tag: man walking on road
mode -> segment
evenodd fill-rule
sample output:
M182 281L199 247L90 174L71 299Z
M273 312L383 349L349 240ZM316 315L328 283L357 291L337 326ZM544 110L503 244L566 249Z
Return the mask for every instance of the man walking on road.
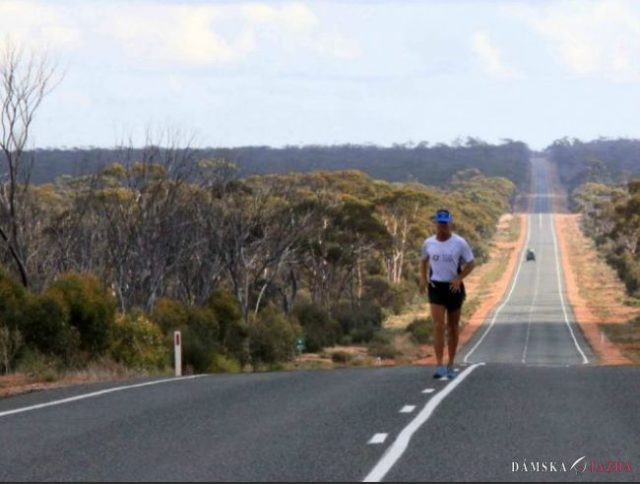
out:
M462 305L466 296L463 280L473 269L475 265L473 252L465 239L452 232L452 216L447 209L439 209L433 218L435 225L435 234L425 240L421 250L420 279L420 294L424 294L428 288L428 297L430 305L431 315L434 325L434 342L437 364L434 379L453 379L457 375L454 371L454 362L458 344L459 332L459 323ZM445 318L447 323L448 333L448 367L443 366Z

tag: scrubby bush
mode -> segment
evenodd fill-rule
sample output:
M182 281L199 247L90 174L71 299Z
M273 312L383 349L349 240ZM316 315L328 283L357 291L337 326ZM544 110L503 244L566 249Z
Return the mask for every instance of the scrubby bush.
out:
M223 345L227 353L233 358L239 362L241 367L243 367L250 362L249 338L250 334L249 325L242 320L231 322L226 329L226 333L223 341Z
M190 369L198 373L206 372L208 370L212 355L213 355L213 349L207 345L205 341L201 340L197 333L191 328L187 327L182 332L182 354L185 367Z
M331 358L334 363L343 364L349 363L353 358L352 354L346 351L336 351L331 354Z
M170 361L170 350L159 326L150 320L141 311L134 311L128 314L118 315L112 328L110 354L113 359L131 368L142 369L161 369L167 367Z
M212 358L209 366L208 371L214 373L238 373L242 371L242 366L239 361L238 361L232 357L221 354L214 354Z
M4 269L0 267L0 320L6 326L12 329L21 328L24 321L28 293L21 284L6 273Z
M353 305L346 303L339 304L333 311L332 315L339 323L342 329L343 334L349 336L351 342L356 343L362 343L370 341L376 333L381 327L383 319L383 314L381 308L377 304L370 302L364 301L359 304Z
M253 367L261 363L272 364L291 360L295 355L295 346L297 338L301 336L302 330L296 322L291 320L272 306L268 306L261 311L256 318L251 321L249 327L249 348Z
M186 327L182 328L183 348L183 356L185 365L190 367L197 372L207 372L215 354L220 351L219 334L219 325L215 313L210 308L201 306L194 306L187 308L187 316Z
M395 348L391 342L374 341L368 344L368 351L369 355L386 359L393 359L399 355L399 351Z
M339 338L341 333L341 328L339 323L332 318L325 309L315 303L307 303L296 306L294 310L294 314L302 327L305 340L306 350L310 352L317 352L325 347L335 345Z
M220 341L224 341L227 335L230 326L241 319L242 315L240 307L234 295L230 292L224 289L217 289L212 294L209 299L207 306L213 311L216 316L219 326L219 333Z
M11 328L1 323L0 324L0 373L8 373L13 369L13 364L23 345L23 339L19 330L15 328Z
M59 359L53 356L44 355L36 350L27 347L20 355L17 361L17 370L22 373L26 374L31 379L35 381L41 381L50 382L54 381L59 377L60 371L63 367Z
M150 318L161 328L164 333L173 334L173 331L183 328L187 325L189 315L187 306L178 300L169 298L161 298L155 304L150 314Z
M63 301L66 305L69 315L69 324L80 332L81 348L93 356L104 354L109 346L109 336L115 319L116 307L116 300L95 276L88 274L68 273L59 278L46 290L45 294Z
M415 286L405 281L399 284L392 284L386 276L378 275L379 276L370 277L365 280L363 299L374 302L383 308L391 310L395 314L400 314L406 306L415 292Z
M410 333L413 341L419 344L427 344L431 342L433 325L431 319L432 318L419 318L415 319L407 326L406 331Z
M54 355L62 358L67 365L73 365L80 349L81 339L79 329L70 324L70 307L59 292L51 292L45 294L29 296L28 310L23 325L23 333L26 344L46 355Z
M212 349L217 348L219 344L220 328L216 315L209 307L194 306L189 308L188 315L187 326L206 346Z

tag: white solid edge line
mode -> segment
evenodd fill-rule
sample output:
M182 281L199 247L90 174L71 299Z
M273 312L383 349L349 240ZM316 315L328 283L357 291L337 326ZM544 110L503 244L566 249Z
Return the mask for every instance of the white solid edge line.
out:
M478 367L484 365L484 363L477 363L469 367L459 374L457 378L451 381L444 389L434 396L416 416L400 433L394 442L387 450L379 461L365 478L363 482L380 482L400 458L408 447L410 441L414 433L428 420L442 400L458 386L473 371Z
M116 387L90 393L44 403L0 412L0 418L7 416L31 411L53 406L55 406L73 402L85 399L92 398L107 394L120 391L165 383L197 378L205 375L194 375L192 376L180 377L153 381L137 384Z
M495 312L489 325L480 338L472 348L465 356L463 361L468 364L468 359L483 341L494 325L497 318L500 312L509 301L512 294L516 286L520 271L523 265L522 262L522 254L523 252L529 244L531 229L530 231L531 221L530 213L527 213L527 235L525 243L518 255L518 267L515 275L513 279L509 293L505 299Z
M555 225L555 214L552 214L551 224L554 248L558 286L558 292L560 296L561 305L565 322L570 332L576 348L582 357L582 363L587 364L590 362L582 350L577 340L569 322L564 299L563 292L564 287L561 278L561 271L559 261L559 256Z

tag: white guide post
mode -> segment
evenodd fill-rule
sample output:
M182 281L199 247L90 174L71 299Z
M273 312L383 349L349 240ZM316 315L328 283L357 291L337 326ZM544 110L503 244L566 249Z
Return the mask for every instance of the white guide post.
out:
M175 368L175 376L177 377L182 376L182 350L181 331L174 331L174 346Z

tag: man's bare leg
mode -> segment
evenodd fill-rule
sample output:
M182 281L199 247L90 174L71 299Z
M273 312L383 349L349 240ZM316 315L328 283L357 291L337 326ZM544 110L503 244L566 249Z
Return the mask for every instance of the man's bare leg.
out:
M437 364L438 368L443 366L444 341L445 323L445 306L434 304L430 304L432 318L434 326L434 347L436 355Z
M448 355L449 359L448 366L451 370L454 364L459 338L459 322L461 314L461 309L455 310L447 310L448 344Z

